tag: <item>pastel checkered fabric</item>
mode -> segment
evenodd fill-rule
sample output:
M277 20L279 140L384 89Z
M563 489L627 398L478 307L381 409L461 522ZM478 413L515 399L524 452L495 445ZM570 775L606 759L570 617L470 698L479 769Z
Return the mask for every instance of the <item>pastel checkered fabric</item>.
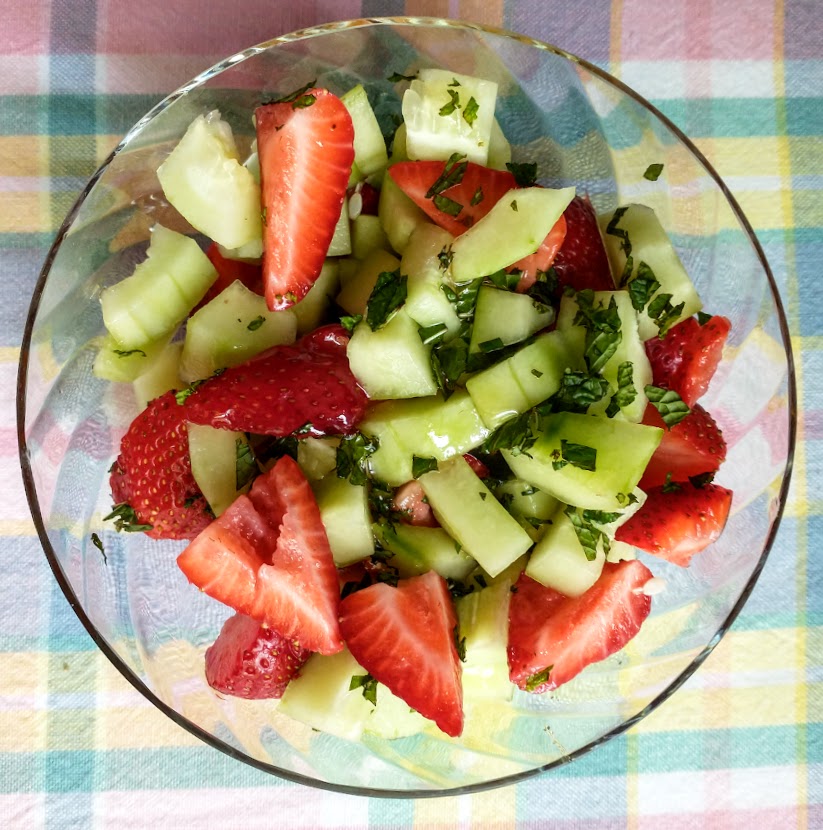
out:
M13 828L372 827L397 828L508 827L568 829L823 828L823 559L817 546L823 542L823 243L823 5L817 0L752 0L742 3L690 0L568 0L564 3L533 0L245 0L216 4L187 0L3 0L0 16L0 569L0 826ZM750 600L732 629L704 665L673 698L631 731L566 767L513 787L478 795L419 801L382 801L311 790L267 776L202 744L151 707L100 655L63 598L41 552L22 491L15 439L15 376L30 293L51 239L84 183L126 129L166 93L226 54L284 32L329 20L395 14L446 16L500 26L553 42L608 69L655 103L698 143L736 195L758 234L780 285L793 335L801 405L798 448L791 496L776 544Z

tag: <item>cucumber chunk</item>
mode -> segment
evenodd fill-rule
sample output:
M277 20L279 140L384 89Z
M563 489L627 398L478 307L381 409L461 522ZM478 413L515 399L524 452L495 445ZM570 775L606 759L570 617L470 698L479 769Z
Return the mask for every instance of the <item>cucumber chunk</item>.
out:
M231 128L220 117L219 112L213 111L206 116L200 115L192 123L173 151L158 169L157 174L166 198L194 228L227 248L238 248L263 237L260 202L260 188L249 169L240 163Z
M455 282L463 282L494 273L535 252L568 205L575 193L574 187L557 190L537 187L514 189L503 196L483 218L456 239L452 247L452 275Z
M507 170L506 165L511 162L512 156L511 145L503 133L498 121L494 119L492 125L488 155L487 166L493 169L500 170Z
M364 260L375 250L389 251L391 245L378 217L367 214L359 214L351 223L351 252L356 259Z
M169 337L203 297L218 275L212 264L194 240L158 224L153 227L146 259L137 265L132 275L105 289L100 296L103 319L108 332L126 349L142 348L164 337Z
M315 483L313 488L335 562L338 567L344 567L365 558L374 552L374 543L366 487L353 484L331 472L321 480Z
M310 481L318 481L336 469L336 453L341 439L334 437L318 438L306 437L299 440L297 444L297 462L306 477Z
M216 517L221 515L235 500L238 495L247 491L256 472L256 464L250 450L247 437L244 433L189 423L187 429L192 473L196 482Z
M693 315L703 307L695 288L658 218L652 209L644 205L630 204L625 209L617 224L617 228L626 232L630 243L633 268L629 282L636 277L641 262L645 263L652 269L660 287L650 299L650 303L663 294L671 294L671 304L674 308L682 302L685 306L672 324L679 322ZM627 259L620 237L607 230L615 214L612 212L599 218L599 223L615 280L619 280L624 271ZM658 326L648 315L648 305L639 315L639 331L641 339L645 341L659 334Z
M504 346L519 342L551 324L554 318L554 313L551 307L537 303L529 296L495 288L484 284L478 292L469 352L481 352L481 344L499 339Z
M388 163L388 156L382 132L363 86L358 84L340 98L352 117L354 129L354 160L363 178L384 170Z
M297 328L297 319L291 310L269 312L265 298L249 290L239 281L235 281L188 320L180 367L181 378L189 382L209 377L219 369L238 365L271 347L294 342Z
M230 249L218 244L218 249L224 258L260 264L262 258L263 250L262 238L253 240L246 244L237 248Z
M497 575L531 547L532 540L519 524L503 507L462 457L458 456L440 464L439 469L421 476L419 481L440 524L492 577Z
M150 401L171 390L178 390L186 385L181 379L179 373L179 365L183 346L182 342L177 341L169 344L156 358L151 367L134 380L133 385L136 403L141 410L145 408Z
M147 344L141 349L126 349L109 335L105 335L100 341L97 355L93 367L93 374L102 379L114 382L132 382L140 376L151 369L161 354L169 344L169 336L164 337L153 343Z
M384 250L376 249L369 254L360 265L355 274L344 281L342 288L337 297L337 303L351 315L365 315L368 300L381 272L394 272L400 265L400 260Z
M344 198L341 210L326 256L328 257L345 256L352 253L352 243L350 222L348 206L348 201Z
M336 260L326 260L317 279L303 299L290 308L296 319L297 335L302 335L315 329L324 321L333 299L338 292L339 283L338 264Z
M451 579L461 581L467 578L477 566L477 562L462 550L452 537L443 529L408 525L399 523L392 527L386 523L376 523L373 527L374 534L383 547L393 554L387 563L396 568L401 578L425 574L432 569L445 579Z
M511 479L500 484L495 491L497 497L514 517L518 520L533 540L537 541L542 535L557 509L559 504L557 499L524 481L517 479Z
M664 430L654 427L615 420L571 413L559 413L543 418L543 432L527 454L514 455L507 449L501 453L516 476L554 496L566 504L573 504L588 509L618 511L627 506L627 496L634 490L662 436ZM594 472L569 463L555 470L552 462L561 460L561 440L593 449L596 453Z
M424 224L432 224L424 212L403 192L390 175L386 175L381 188L378 206L378 217L390 243L392 248L402 255L408 246L411 235L417 226Z

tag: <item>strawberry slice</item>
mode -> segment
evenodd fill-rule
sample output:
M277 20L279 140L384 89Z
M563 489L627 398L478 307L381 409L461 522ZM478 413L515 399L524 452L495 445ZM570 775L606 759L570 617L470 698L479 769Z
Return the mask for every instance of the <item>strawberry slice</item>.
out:
M689 481L663 487L655 487L647 490L647 499L639 511L616 531L615 538L683 567L688 566L693 556L703 550L720 536L728 518L733 492L713 483L696 486Z
M400 580L396 588L384 583L377 583L347 596L340 605L340 627L349 650L366 671L423 716L434 721L441 730L451 736L461 735L463 725L461 667L455 644L456 617L446 583L436 572L430 571L424 575Z
M569 681L587 666L602 660L621 649L639 630L650 611L651 599L641 590L653 574L638 560L625 560L614 564L606 563L599 579L587 592L577 598L570 598L522 574L513 588L509 613L508 658L511 680L522 690L538 693L554 689Z
M645 342L646 350L652 368L654 385L675 390L690 408L706 391L721 359L724 346L732 324L726 317L714 315L702 325L693 316L672 327L663 339L655 337Z
M661 442L651 458L639 484L640 488L644 490L665 484L669 476L672 481L685 481L690 477L717 470L726 457L726 443L721 432L712 416L698 404L693 405L689 414L671 429L667 428L662 418L654 406L650 404L644 413L643 424L664 429Z
M206 650L205 667L206 680L212 688L221 693L247 699L281 698L290 680L294 678L311 653L294 642L246 615L236 614L226 621L213 645Z
M565 239L567 232L567 224L564 214L554 225L536 252L516 262L506 270L510 271L516 269L522 272L516 291L520 293L526 293L537 280L540 271L545 272L551 267Z
M110 484L116 508L114 519L126 529L135 529L134 525L149 526L146 532L151 538L192 539L212 522L213 516L192 474L186 423L188 419L183 407L177 404L174 393L169 392L150 402L147 408L135 418L121 441L120 452L111 470Z
M560 287L569 286L578 291L587 289L612 291L615 287L608 258L598 225L595 211L589 199L577 195L570 203L563 214L567 227L565 237L553 264Z
M257 294L263 294L262 273L261 266L253 263L225 258L221 253L216 243L212 243L206 250L206 254L218 273L217 279L212 285L192 313L213 299L234 282L239 280L245 287Z
M215 427L283 437L300 430L300 434L316 436L352 433L364 414L368 399L350 370L345 347L347 338L341 326L330 326L313 332L292 345L274 347L244 364L226 369L223 373L206 381L185 402L186 416L191 422Z
M341 211L354 158L354 130L352 120L344 104L328 90L314 88L306 91L294 101L260 106L255 111L264 221L263 277L269 310L281 310L293 305L305 296L319 275Z
M411 480L398 487L393 497L393 509L402 515L402 521L411 525L429 527L439 527L439 523L435 517L432 509L426 498L421 484L415 480Z
M326 654L334 653L343 648L338 621L339 594L338 577L321 517L309 484L294 460L284 455L266 475L257 478L248 496L241 496L179 555L178 565L190 581L210 596L266 625L286 638L296 641L303 648Z

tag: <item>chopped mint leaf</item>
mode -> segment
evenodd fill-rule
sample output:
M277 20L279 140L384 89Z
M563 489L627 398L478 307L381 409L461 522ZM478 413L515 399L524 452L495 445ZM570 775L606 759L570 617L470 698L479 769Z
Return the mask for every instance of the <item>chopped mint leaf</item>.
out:
M466 658L466 637L459 637L459 629L457 625L455 625L453 631L455 647L459 658L461 662L465 662Z
M568 412L584 414L591 405L601 400L610 390L609 382L597 374L588 374L584 372L575 372L567 369L562 377L560 387L556 393L541 407L541 411Z
M474 280L456 284L453 289L447 285L441 285L441 289L446 295L449 300L455 307L455 311L458 317L462 320L470 319L474 314L478 292L484 278L479 278Z
M518 212L518 207L516 199L511 201L510 206L513 211Z
M299 109L306 108L312 105L316 102L316 96L312 94L307 94L299 97L292 102L292 109Z
M426 193L424 197L430 199L453 186L461 183L467 167L467 163L465 155L457 153L453 153L447 161L441 174L435 181Z
M620 221L629 208L624 206L616 209L606 228L606 234L615 236L621 240L621 248L627 257L631 256L632 246L629 237L628 232L624 229L618 227Z
M437 194L432 197L433 204L441 211L453 217L457 217L461 213L463 206L458 202L442 194Z
M650 181L657 181L664 168L664 164L660 163L655 163L648 166L643 175L644 178Z
M256 331L262 326L265 321L265 316L261 315L254 319L246 326L249 331Z
M521 492L521 496L527 497L536 493L537 492L537 488L533 486L528 486L523 490Z
M101 552L105 564L107 565L107 558L103 544L98 534L94 532L90 536L92 544Z
M633 364L630 360L619 363L617 373L618 391L612 396L605 414L610 418L615 416L620 410L632 404L637 396L637 390L634 384L633 377Z
M412 461L412 476L415 480L426 473L437 470L438 466L438 462L436 458L432 457L421 457L413 454Z
M395 72L386 79L391 83L397 83L405 81L412 81L418 78L418 72L413 75L406 75L396 72Z
M680 484L672 481L672 477L673 477L671 472L667 472L665 481L662 487L662 492L667 493L680 491L682 488Z
M470 97L463 110L463 118L470 127L472 126L477 118L479 108L479 104L474 97Z
M352 333L357 325L363 320L363 316L358 314L358 315L340 317L340 324L350 333Z
M453 78L453 81L449 84L446 86L451 87L460 87L461 83L455 78Z
M397 519L399 514L394 505L394 490L386 484L378 479L372 478L371 477L368 490L368 499L371 512L374 516L383 520L391 527Z
M367 571L359 581L347 581L343 586L341 592L341 600L344 599L351 594L357 591L365 588L372 584L371 577Z
M203 383L205 379L201 379L193 382L183 389L175 392L175 398L178 405L183 405L190 395L194 393L199 386Z
M634 503L637 503L638 499L634 493L629 493L627 494L618 492L616 496L618 503L624 506L628 506Z
M633 308L638 312L642 312L660 286L660 284L651 268L644 261L640 261L638 265L635 277L628 282L627 287Z
M677 392L647 384L644 390L649 400L658 411L667 427L670 429L681 421L690 413L690 409L681 398Z
M609 553L610 545L608 536L583 515L575 507L567 506L564 512L569 517L588 562L596 559L598 545L601 541L605 553Z
M405 302L407 294L407 275L401 275L399 268L392 272L384 272L380 273L368 301L366 320L372 331L376 331L384 326L392 314Z
M481 186L478 186L470 201L470 205L475 206L483 201L484 196L483 191Z
M153 526L150 524L139 523L135 510L128 504L123 502L114 506L109 514L103 518L103 521L114 520L115 530L119 532L143 532L151 530Z
M564 462L581 469L592 472L596 471L596 458L597 452L595 448L561 439L560 456Z
M236 490L239 491L250 481L254 478L258 471L257 463L251 447L248 442L240 438L236 438Z
M517 287L522 272L516 269L514 272L508 272L504 269L501 269L486 277L495 287L504 290L512 291Z
M516 183L518 187L529 187L535 184L537 176L537 163L519 163L513 162L511 163L506 163L506 168L513 174Z
M437 386L442 391L444 398L448 398L456 387L461 376L466 372L468 357L468 344L464 338L458 337L450 341L435 345L431 353L431 365Z
M316 79L313 79L302 87L280 98L263 102L266 104L293 103L303 96L308 90L314 87L316 83Z
M618 288L624 288L630 282L634 267L633 256L629 255L625 261L623 270L618 280Z
M460 108L460 104L459 95L457 91L453 89L447 89L450 100L440 108L439 113L440 116L447 116L453 114L456 109Z
M692 476L688 476L689 480L694 487L700 489L713 482L715 476L715 472L707 472Z
M698 311L697 316L698 322L701 327L705 325L709 320L711 320L713 315L708 314L702 311Z
M116 349L112 350L114 354L121 358L128 357L135 354L139 354L143 357L147 357L145 350L139 349L124 350Z
M350 683L349 690L362 689L363 697L372 704L376 706L377 682L369 673L364 675L352 675Z
M453 252L451 246L445 246L438 255L439 266L441 270L448 270L453 260Z
M536 275L536 280L526 292L532 299L544 306L553 308L558 285L558 281L556 271L551 267L546 271L537 270Z
M476 582L478 586L482 589L487 587L487 582L485 577L482 573L478 573L473 576L474 581Z
M536 368L532 368L534 369L531 369L531 374L537 378L538 378L542 377L544 373Z
M299 439L293 434L285 437L275 437L267 436L261 440L255 442L254 451L259 463L287 455L296 460L297 456L297 444Z
M300 427L293 431L292 435L297 436L306 436L311 435L314 430L313 424L309 421Z
M610 524L620 518L621 514L620 512L611 512L588 509L584 509L582 512L582 516L585 521L591 522L596 524L605 525Z
M469 595L474 592L474 586L466 584L448 577L446 581L449 592L454 599Z
M552 524L551 520L545 519L541 519L537 517L531 516L522 516L521 520L529 525L534 529L538 529L546 524Z
M614 354L622 340L621 321L614 296L611 296L609 304L606 308L600 302L595 306L594 292L589 288L576 294L578 310L573 322L586 328L584 357L589 371L594 374L600 371Z
M554 666L549 666L544 669L534 674L527 679L525 685L525 691L529 692L533 692L549 681L550 673L553 667ZM514 591L514 586L512 586L512 590Z
M666 293L658 293L650 302L647 309L648 316L653 320L658 327L659 331L659 337L663 339L671 326L676 322L683 310L684 306L684 301L676 306L672 306L671 300L673 295Z
M498 337L487 341L481 342L478 346L481 352L488 353L498 351L505 347L502 339Z
M482 501L485 501L487 497L488 494L485 492L481 492L483 491L479 492L479 495Z
M422 342L426 345L440 343L448 332L448 328L445 323L437 323L426 327L419 327L418 332Z
M482 446L482 452L491 453L503 449L510 450L514 456L524 454L529 455L528 450L536 443L540 429L540 417L536 411L531 410L505 422L487 437Z
M366 484L368 477L368 458L378 450L379 442L377 438L370 438L362 433L358 432L353 435L343 437L336 451L336 468L337 476L348 480L353 484L362 486Z

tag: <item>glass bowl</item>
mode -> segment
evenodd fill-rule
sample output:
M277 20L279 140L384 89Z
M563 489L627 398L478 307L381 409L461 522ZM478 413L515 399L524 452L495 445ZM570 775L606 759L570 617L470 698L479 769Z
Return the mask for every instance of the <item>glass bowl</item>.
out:
M775 535L787 491L795 433L795 389L787 327L773 277L752 229L724 184L691 142L641 97L594 66L549 45L506 32L438 19L398 18L337 23L284 36L232 56L173 93L134 126L87 185L56 237L34 292L21 356L18 399L21 462L32 514L56 580L96 643L126 678L171 719L216 748L264 770L305 784L368 795L420 796L471 791L512 782L567 762L626 729L669 697L703 661L733 621L751 591ZM518 160L536 161L544 185L576 185L602 211L631 200L652 206L670 235L708 310L731 318L733 328L724 358L704 404L723 428L730 449L717 481L735 490L732 514L722 538L684 570L655 559L647 561L654 573L667 579L667 591L654 597L651 617L628 647L549 695L516 694L512 705L492 704L471 710L461 739L448 739L436 730L394 741L367 737L355 743L316 732L278 712L276 702L223 699L208 688L202 658L230 610L190 587L174 561L185 542L155 542L140 534L119 534L101 520L111 509L107 474L124 432L137 410L130 385L104 383L93 376L94 339L104 331L98 298L102 289L127 275L142 256L153 222L192 232L163 198L155 171L195 116L218 107L239 136L252 140L251 112L262 97L276 97L312 81L340 93L360 82L367 87L381 123L390 124L401 112L398 88L386 79L394 72L410 75L425 65L496 80L500 90L497 116ZM664 173L655 183L642 177L649 163L664 163ZM104 541L105 558L90 539L95 532Z

